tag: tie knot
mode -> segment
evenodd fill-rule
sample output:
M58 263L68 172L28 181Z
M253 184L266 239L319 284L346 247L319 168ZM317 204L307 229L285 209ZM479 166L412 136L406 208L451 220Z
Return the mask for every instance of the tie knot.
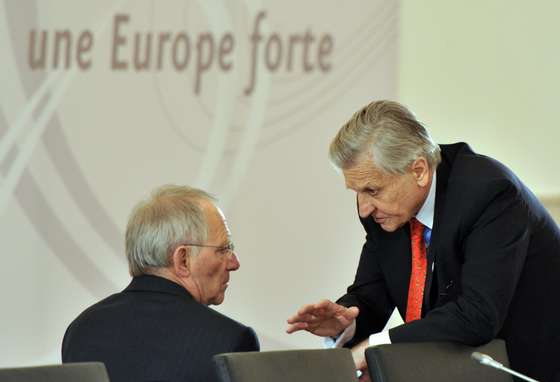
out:
M425 226L419 221L415 218L411 218L410 222L411 238L414 240L423 240L426 246L429 246L431 238L431 229Z
M417 234L422 235L423 232L425 227L422 223L415 218L413 218L410 220L410 224L411 234L413 235Z

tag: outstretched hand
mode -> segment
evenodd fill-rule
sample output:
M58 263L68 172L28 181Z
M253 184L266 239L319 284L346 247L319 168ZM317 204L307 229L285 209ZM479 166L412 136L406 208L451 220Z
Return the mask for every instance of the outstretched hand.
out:
M298 312L287 320L288 325L287 332L290 334L301 330L305 330L315 335L324 337L329 336L334 337L338 335L351 324L355 320L359 313L359 309L355 307L348 308L344 306L335 303L329 300L323 300L316 304L305 305L298 310Z

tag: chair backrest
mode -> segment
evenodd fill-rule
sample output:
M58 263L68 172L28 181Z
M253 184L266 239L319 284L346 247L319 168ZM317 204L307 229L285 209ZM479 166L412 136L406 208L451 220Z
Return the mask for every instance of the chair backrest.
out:
M504 340L495 340L485 345L478 347L472 347L451 343L403 343L374 346L366 349L366 358L371 379L376 382L406 382L410 381L421 382L441 382L445 381L462 382L512 382L512 377L508 374L481 364L471 358L471 354L476 351L489 355L494 359L507 367L509 364Z
M89 362L85 363L70 363L55 365L29 367L0 369L0 382L92 382L109 382L109 378L105 367L103 363L95 362Z
M278 382L346 382L357 381L355 368L350 351L346 349L326 349L324 350L303 350L233 353L227 353L214 356L214 361L217 367L218 374L222 382L251 382L255 381Z

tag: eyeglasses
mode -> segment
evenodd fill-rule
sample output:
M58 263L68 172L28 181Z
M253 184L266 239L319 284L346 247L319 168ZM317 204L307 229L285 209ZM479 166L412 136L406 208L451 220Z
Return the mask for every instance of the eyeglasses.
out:
M194 243L186 243L180 244L186 246L204 247L211 248L215 248L217 253L226 255L231 253L231 254L235 253L235 247L233 242L230 242L224 246L219 246L209 245Z

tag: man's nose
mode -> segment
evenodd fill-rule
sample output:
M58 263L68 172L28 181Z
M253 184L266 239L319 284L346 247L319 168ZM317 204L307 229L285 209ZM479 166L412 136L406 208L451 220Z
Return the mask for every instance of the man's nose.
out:
M362 193L358 193L357 202L358 200L358 211L361 218L365 218L369 216L375 211L375 207L368 196Z
M229 255L228 264L228 270L233 271L235 271L239 269L240 267L240 262L235 252L233 252Z

